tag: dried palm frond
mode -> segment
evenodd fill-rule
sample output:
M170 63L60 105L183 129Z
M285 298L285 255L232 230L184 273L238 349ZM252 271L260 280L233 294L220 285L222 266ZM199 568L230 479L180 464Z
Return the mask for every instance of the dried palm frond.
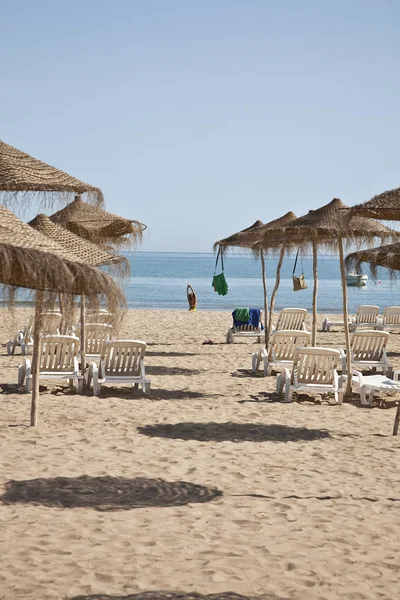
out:
M219 247L224 251L231 247L237 247L250 249L256 251L258 246L262 241L265 235L270 229L274 230L287 224L296 219L296 215L290 211L284 215L266 224L265 224L258 220L252 225L228 237L216 242L214 245L214 251Z
M50 216L51 220L79 236L93 243L102 245L112 243L112 244L129 246L137 243L141 241L143 232L146 226L140 222L123 218L108 212L98 207L84 202L80 197L76 197L75 200L62 209Z
M97 269L86 264L56 242L41 234L15 216L11 211L0 205L0 282L5 285L53 292L84 295L92 299L96 303L104 296L110 306L115 307L125 303L120 287L108 275Z
M330 202L317 210L311 210L306 214L285 226L268 231L261 242L264 249L278 248L283 245L288 248L293 247L300 247L304 250L313 244L317 244L320 248L337 249L339 240L343 240L348 243L363 242L374 238L385 239L396 239L398 236L397 232L374 220L356 216L351 217L347 206L338 199L334 199Z
M90 242L71 232L58 224L51 221L49 217L43 214L39 214L32 220L28 224L36 230L59 244L66 250L70 252L81 261L88 265L96 267L106 265L114 265L120 274L125 275L129 275L129 262L125 257L106 251L97 245Z
M400 188L394 188L396 189L389 190L375 196L369 201L354 206L350 208L350 214L353 216L367 217L384 220L391 220L396 221L400 220Z
M395 279L398 278L400 270L400 242L395 243L374 248L363 250L349 254L346 258L346 268L349 270L355 269L360 270L361 264L364 263L368 263L372 275L375 279L378 274L378 268L381 267L387 268L391 279Z
M16 207L23 207L30 203L34 194L37 202L42 208L65 204L72 200L72 194L86 194L87 201L103 205L104 203L103 195L100 189L84 182L17 149L0 140L0 199L4 205Z

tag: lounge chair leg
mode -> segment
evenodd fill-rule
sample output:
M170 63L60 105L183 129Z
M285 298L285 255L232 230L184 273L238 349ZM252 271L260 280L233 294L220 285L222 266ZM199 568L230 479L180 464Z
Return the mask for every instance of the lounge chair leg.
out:
M290 389L290 379L286 379L285 386L285 402L292 402L292 397L293 391L294 390Z
M257 372L259 368L260 363L261 353L260 351L256 352L253 352L252 355L252 370L253 372Z
M361 404L367 406L369 405L369 399L367 399L366 394L366 390L364 384L360 389L360 394Z
M278 395L282 395L285 384L285 376L284 372L279 372L281 373L278 373L276 381L276 392Z
M32 378L29 374L26 379L26 392L28 392L28 393L32 391Z
M18 368L18 386L22 386L24 384L25 374L25 365L20 365Z

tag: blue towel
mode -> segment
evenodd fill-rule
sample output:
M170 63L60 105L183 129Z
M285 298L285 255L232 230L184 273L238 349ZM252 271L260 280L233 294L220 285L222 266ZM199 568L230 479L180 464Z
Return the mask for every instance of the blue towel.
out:
M260 313L261 313L260 309L250 308L249 311L250 315L249 320L245 322L235 320L235 311L232 312L232 316L234 321L234 327L238 327L245 324L251 325L255 328L258 328L260 323ZM264 330L264 327L261 322L261 329Z

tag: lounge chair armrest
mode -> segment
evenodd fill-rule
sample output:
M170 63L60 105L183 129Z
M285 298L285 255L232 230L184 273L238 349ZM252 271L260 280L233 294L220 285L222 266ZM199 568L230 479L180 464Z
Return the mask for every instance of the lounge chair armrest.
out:
M363 375L360 371L356 370L353 370L352 373L352 378L356 378L358 381L358 385L361 387L363 384Z

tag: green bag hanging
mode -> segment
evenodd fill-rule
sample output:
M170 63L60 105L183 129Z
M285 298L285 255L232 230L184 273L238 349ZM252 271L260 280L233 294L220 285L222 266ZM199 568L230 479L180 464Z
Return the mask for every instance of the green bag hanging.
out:
M225 296L228 292L228 285L225 278L224 272L223 255L220 248L219 248L216 260L214 275L212 281L212 286L217 294ZM216 275L216 271L220 254L221 256L222 273Z

